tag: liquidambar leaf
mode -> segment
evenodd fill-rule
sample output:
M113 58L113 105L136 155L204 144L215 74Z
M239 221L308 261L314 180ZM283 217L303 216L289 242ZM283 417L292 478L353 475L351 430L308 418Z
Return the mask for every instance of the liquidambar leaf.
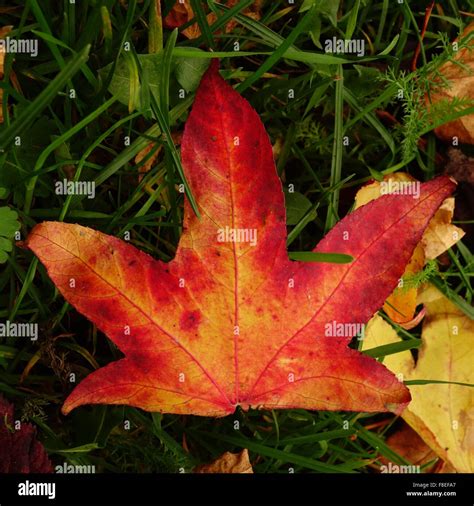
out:
M401 374L405 380L424 380L447 381L447 384L438 383L414 385L409 386L413 400L401 415L433 450L444 460L449 463L459 472L474 473L474 388L448 382L474 384L474 374L472 366L474 362L474 322L431 285L427 285L419 295L418 302L425 304L426 310L422 333L422 343L416 365L410 352L406 351L385 357L384 362L390 370L397 374ZM364 348L370 348L401 341L394 329L377 315L370 322L365 333Z
M51 463L43 447L36 439L36 430L30 423L24 423L16 424L13 414L13 405L9 404L0 394L0 473L49 473L53 471Z
M98 326L123 351L125 358L93 372L74 389L63 406L64 413L87 403L126 404L152 411L217 416L233 413L239 404L242 408L300 408L314 410L399 411L410 401L408 390L384 366L348 346L356 324L363 325L379 309L396 284L432 215L456 185L445 176L421 185L420 196L387 195L355 211L338 223L314 250L319 253L340 253L354 257L351 263L337 264L290 261L287 252L284 196L273 159L270 141L258 116L248 103L221 78L214 63L202 79L182 140L181 151L186 177L198 204L200 219L185 200L183 232L174 260L167 264L156 260L123 241L79 225L47 222L35 226L26 243L46 267L49 275L67 301Z

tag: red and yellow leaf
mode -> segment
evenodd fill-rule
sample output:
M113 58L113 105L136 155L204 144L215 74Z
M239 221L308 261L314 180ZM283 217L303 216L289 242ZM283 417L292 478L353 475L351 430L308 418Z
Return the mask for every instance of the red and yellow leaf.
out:
M186 200L183 232L175 258L169 263L160 262L119 239L79 225L47 222L35 226L26 243L46 266L49 275L67 301L99 327L122 351L126 357L89 375L72 392L63 406L64 414L81 405L92 403L127 404L151 411L216 416L231 414L239 404L243 408L302 408L314 410L401 411L410 399L407 388L379 362L348 347L352 335L327 335L333 324L366 323L392 292L433 214L456 185L445 176L421 185L420 199L399 195L387 195L360 208L339 222L314 251L346 253L355 257L351 264L327 264L290 261L287 254L284 197L273 159L270 141L258 116L251 106L220 77L217 65L212 65L202 80L181 142L182 161L186 176L198 204L201 217L197 217Z

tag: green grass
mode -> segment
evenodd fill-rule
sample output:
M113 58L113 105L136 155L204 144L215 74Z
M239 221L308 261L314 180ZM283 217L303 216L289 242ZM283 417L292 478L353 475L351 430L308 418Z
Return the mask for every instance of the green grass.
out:
M194 205L172 134L182 131L198 80L212 57L220 57L222 74L250 101L261 117L273 143L281 144L277 167L286 187L292 183L299 196L289 228L288 245L294 253L307 251L352 207L355 190L366 181L402 169L423 181L443 171L434 154L446 154L446 147L431 132L436 125L473 111L473 104L463 103L430 117L419 100L434 69L451 56L446 42L455 38L470 19L461 13L472 11L472 0L437 1L442 11L433 12L415 73L409 71L424 15L425 2L350 0L337 10L337 0L288 2L281 0L264 2L259 22L242 14L252 2L244 0L231 8L209 1L218 19L209 25L206 16L207 2L192 1L202 36L192 41L161 25L154 2L129 0L126 7L112 0L86 2L13 0L13 9L0 12L0 26L13 25L12 37L40 39L39 57L6 54L3 88L4 125L0 129L0 206L8 206L18 214L22 240L36 223L46 219L78 223L121 237L130 232L131 243L165 261L173 257L181 231L183 195L174 186L181 183ZM382 456L407 464L384 443L397 420L394 416L304 411L241 411L222 419L153 414L127 407L85 406L64 418L59 411L70 386L69 375L75 373L78 381L97 368L119 358L119 352L94 326L65 303L34 256L17 245L0 270L0 318L40 324L41 336L37 343L8 339L0 340L0 390L16 403L19 414L37 423L39 435L56 463L94 464L99 472L190 471L194 465L208 461L224 452L248 447L256 472L369 472ZM443 260L430 280L472 318L473 238L467 235ZM367 52L363 57L326 55L322 43L333 36L365 39ZM96 182L96 199L55 195L54 181L70 178ZM162 155L140 182L134 158L152 140L162 146ZM397 345L369 351L376 357L418 347L420 331L400 333L405 340ZM400 123L396 127L381 118L377 111L387 111ZM107 89L120 78L120 96L113 97ZM229 34L220 31L230 19L237 22ZM161 8L166 15L173 2L164 1ZM398 89L404 89L406 100L396 99ZM148 53L155 55L151 65L142 55ZM34 365L22 382L21 375L29 365Z

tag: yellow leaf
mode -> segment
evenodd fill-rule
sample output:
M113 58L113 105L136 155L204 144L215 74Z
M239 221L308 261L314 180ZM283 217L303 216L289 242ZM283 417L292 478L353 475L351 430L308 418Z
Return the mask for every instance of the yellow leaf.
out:
M371 183L363 186L357 193L355 199L355 209L356 209L381 196L382 196L381 188L381 184L378 180ZM384 182L390 182L388 181L399 182L416 182L416 179L406 173L402 172L398 172L384 176Z
M421 244L423 248L426 260L434 259L443 253L452 246L465 235L463 230L451 224L454 210L455 198L447 198L433 217L428 226L422 238Z
M383 363L394 373L403 375L404 380L434 380L474 384L474 322L431 285L426 285L419 295L418 302L425 304L426 312L422 333L422 342L416 365L410 352L407 351L387 356ZM474 388L455 384L434 384L409 385L412 400L402 414L403 418L442 459L449 463L459 472L474 472ZM400 339L394 329L379 316L375 316L367 326L363 345L365 349L398 342Z

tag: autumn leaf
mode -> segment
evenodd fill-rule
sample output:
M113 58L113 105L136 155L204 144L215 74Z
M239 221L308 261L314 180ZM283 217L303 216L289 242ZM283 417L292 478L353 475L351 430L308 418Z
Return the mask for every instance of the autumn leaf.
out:
M435 105L443 101L450 103L455 99L468 100L471 107L474 103L474 33L474 23L471 23L464 31L459 40L455 41L458 46L463 40L465 43L457 52L452 60L449 60L439 68L439 73L441 77L436 78L437 83L430 92L430 96L426 98L427 103ZM435 134L440 138L451 143L455 137L460 143L474 144L474 114L467 114L453 121L443 124L435 129Z
M141 181L144 175L151 169L156 162L160 154L162 146L154 142L150 142L140 151L136 154L134 161L137 165L143 162L139 169L139 181Z
M423 310L415 316L417 304L418 285L409 283L409 279L414 279L417 274L421 272L426 262L434 259L446 251L464 236L464 231L451 223L454 210L454 198L448 198L442 204L432 218L403 273L403 280L388 298L384 305L384 310L391 319L406 329L414 328L420 322L424 315ZM413 193L416 193L416 185L421 184L407 173L399 172L385 176L383 181L375 181L362 187L357 193L355 199L355 209L381 196L392 187L392 191L402 190L404 185L412 185Z
M338 223L315 248L316 253L341 253L354 257L352 263L336 264L290 261L287 252L284 196L273 159L271 143L255 110L220 76L215 62L203 77L183 134L181 153L186 178L198 204L199 218L185 199L183 233L174 259L167 264L156 260L122 240L79 225L54 222L42 222L31 231L26 244L39 258L62 295L115 343L126 357L89 374L73 391L63 405L64 414L85 403L127 404L151 411L223 417L241 408L300 408L312 410L401 411L410 400L406 387L379 362L348 347L355 323L365 324L391 293L435 211L456 186L447 176L422 184L418 199L401 195L387 195L356 210Z
M178 28L195 18L194 12L192 8L189 0L176 0L171 10L164 20L164 25L170 29ZM256 0L248 7L241 12L248 17L258 20L260 19L261 0ZM181 31L188 39L194 39L199 37L201 33L198 23L195 23ZM206 21L210 26L217 21L217 16L212 12L206 15ZM231 20L225 25L225 32L230 34L238 22ZM233 7L238 4L238 0L227 0L224 4L229 8Z
M474 362L474 321L471 320L433 286L427 285L418 298L418 302L426 306L426 316L423 322L422 341L416 365L409 350L385 357L384 364L396 374L402 374L405 380L430 380L474 384L474 374L472 366ZM474 472L474 388L465 385L432 383L432 384L409 385L412 401L402 414L403 418L442 459L449 463L459 472ZM365 349L401 342L394 329L379 316L375 316L368 324L363 345Z
M465 235L465 232L451 223L453 216L455 204L454 198L448 198L442 204L431 220L422 238L421 243L424 253L425 259L431 260L436 258L453 246Z
M252 474L253 472L252 466L249 460L248 450L244 449L240 453L236 454L230 452L226 452L211 463L198 466L192 471L195 473L228 473Z
M406 472L407 468L411 472L451 473L456 471L450 465L438 459L437 455L433 451L413 429L408 424L403 423L402 427L388 437L385 444L410 463L408 468L404 465L399 464L384 457L380 459L381 465L380 472Z
M53 471L51 464L43 447L36 439L36 430L31 424L20 422L19 430L15 426L15 422L13 410L13 405L7 402L4 397L0 394L0 473L49 473Z
M168 15L165 17L164 22L165 27L171 29L178 28L194 18L194 13L189 1L187 0L183 1L176 0L176 1ZM198 24L195 23L181 32L188 38L193 39L199 37L201 33Z

